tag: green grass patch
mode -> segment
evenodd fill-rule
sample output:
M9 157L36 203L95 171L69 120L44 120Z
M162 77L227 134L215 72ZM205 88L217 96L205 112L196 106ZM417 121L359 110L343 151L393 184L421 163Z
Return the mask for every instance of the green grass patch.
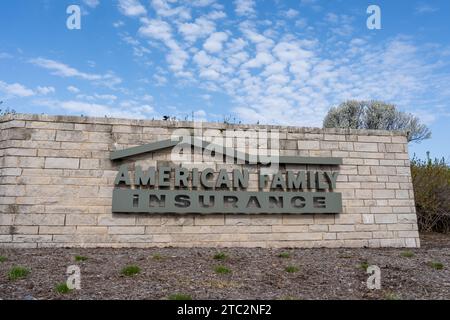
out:
M430 267L436 270L442 270L444 267L444 265L440 262L433 261L429 263Z
M410 258L414 257L414 253L413 252L408 250L409 251L405 251L401 252L401 256L403 257Z
M122 267L121 273L122 275L127 276L131 276L139 274L141 271L140 267L136 265L130 265L123 268Z
M168 296L168 299L171 300L192 300L192 297L190 295L186 294L176 293L177 294L172 294Z
M228 256L223 252L219 252L217 253L212 257L216 260L224 260L228 258Z
M15 267L11 268L8 274L9 281L10 280L15 280L22 279L28 276L30 272L27 268L20 266L13 266Z
M89 257L78 255L75 256L75 261L79 262L83 262L89 259L87 258Z
M228 268L224 266L220 265L214 268L214 271L219 274L227 274L231 273L231 270Z
M360 263L358 267L358 268L363 270L366 271L369 266L369 263L367 261L363 261L365 262Z
M279 254L278 257L281 258L290 258L290 253L286 252L283 252Z
M71 290L67 285L66 283L60 283L58 284L57 284L55 288L56 292L57 292L61 294L65 294L70 292Z
M384 299L387 300L399 300L402 298L397 294L392 292L388 292L384 294Z
M6 261L7 261L7 257L3 256L0 256L0 263L2 263Z
M291 273L295 273L299 271L300 269L298 267L294 266L287 266L285 269L286 272Z
M159 261L164 259L164 257L160 254L157 253L153 255L152 258L154 260L155 260Z

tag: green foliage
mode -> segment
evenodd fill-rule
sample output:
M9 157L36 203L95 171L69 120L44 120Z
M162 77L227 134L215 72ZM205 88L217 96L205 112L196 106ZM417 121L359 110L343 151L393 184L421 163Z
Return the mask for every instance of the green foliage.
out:
M220 265L214 268L214 271L219 274L227 274L231 273L231 270L228 268L224 266Z
M213 257L216 260L224 260L228 258L228 257L225 253L221 252L216 253Z
M420 160L414 157L411 162L411 170L418 221L419 230L426 232L441 232L445 233L450 232L450 168L444 159L438 160L439 159L431 160L428 152L426 160Z
M20 266L15 266L9 271L8 276L9 280L16 280L21 279L27 277L30 272L27 268Z
M55 289L58 293L65 294L70 292L71 290L67 285L66 283L60 283L56 285Z
M387 292L384 294L384 298L387 300L400 300L401 298L400 296L393 292Z
M414 257L414 253L413 252L408 250L409 251L403 251L401 254L402 258L403 257L409 258Z
M87 258L89 257L77 255L75 257L75 261L79 262L83 262L89 259Z
M130 265L125 267L121 270L121 274L125 276L132 276L140 273L141 271L141 270L138 266L134 265Z
M298 267L294 266L287 266L285 269L286 272L291 273L295 273L299 271L300 269Z
M428 127L421 123L417 117L409 113L398 111L396 106L392 104L388 104L380 101L362 101L350 100L330 109L324 120L323 125L326 128L339 128L362 129L395 130L400 130L408 132L408 141L414 141L418 142L431 137L431 132Z
M363 270L366 271L369 266L369 263L365 261L361 263L358 267Z
M278 257L283 258L290 258L290 253L286 252L283 252L279 254Z
M0 256L0 263L2 263L8 260L7 259L5 256L4 256Z
M444 267L444 265L440 262L433 261L429 263L430 267L436 270L442 270Z
M190 295L186 294L176 293L177 294L172 294L168 296L168 299L171 300L192 300L192 297Z
M157 253L153 255L152 258L154 260L158 260L156 261L162 260L165 258L160 254Z

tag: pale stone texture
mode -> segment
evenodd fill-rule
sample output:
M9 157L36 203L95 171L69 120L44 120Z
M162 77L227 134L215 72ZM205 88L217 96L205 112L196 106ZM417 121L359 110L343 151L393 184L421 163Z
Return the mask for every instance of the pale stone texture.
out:
M199 215L111 214L111 193L119 164L150 166L171 166L170 152L166 150L142 155L116 163L109 160L109 152L169 138L176 129L192 130L193 122L159 121L16 114L0 117L0 246L24 248L71 246L80 247L151 247L155 246L256 247L276 248L285 247L420 247L409 163L405 133L368 130L303 128L272 126L234 125L215 123L204 123L205 137L216 139L226 129L244 130L275 129L280 133L280 154L288 156L325 156L342 157L344 164L339 167L326 167L340 172L336 191L343 194L343 213L336 215ZM189 167L224 169L230 170L243 166L210 162ZM250 171L250 190L259 190L255 166L242 165ZM289 165L280 169L305 170L319 167ZM249 143L258 142L252 138Z

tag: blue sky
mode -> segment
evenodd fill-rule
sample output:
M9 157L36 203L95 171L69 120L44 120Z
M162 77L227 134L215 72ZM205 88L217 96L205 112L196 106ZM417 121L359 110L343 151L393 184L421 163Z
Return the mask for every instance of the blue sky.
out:
M410 144L410 153L424 158L427 150L434 156L450 158L450 125L450 0L432 1L400 0L393 1L335 0L254 0L221 1L215 0L2 0L0 4L0 98L6 106L19 112L160 119L164 114L183 119L264 123L303 126L320 126L328 108L348 99L378 99L397 104L401 110L418 115L433 130L433 138L418 144ZM71 3L82 7L81 30L68 30L66 9ZM368 6L374 4L381 8L381 30L369 30L366 25Z

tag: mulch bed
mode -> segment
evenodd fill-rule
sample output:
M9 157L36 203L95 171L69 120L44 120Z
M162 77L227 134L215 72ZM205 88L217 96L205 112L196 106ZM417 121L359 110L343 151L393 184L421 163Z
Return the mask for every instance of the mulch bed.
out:
M6 257L6 261L0 262L0 299L166 299L171 295L178 293L189 295L194 299L450 299L450 235L427 234L421 236L422 248L418 249L284 249L257 249L237 248L215 249L201 248L103 249L0 249L0 256ZM81 290L74 290L64 294L56 292L55 286L67 280L66 270L69 265L78 265L81 270ZM381 290L369 290L366 285L368 275L363 267L365 263L379 266L381 270ZM8 273L13 266L24 266L31 271L24 279L13 280L8 279ZM141 270L139 274L132 276L121 275L121 269L128 265L138 265ZM232 271L227 274L217 274L214 269L221 264ZM226 253L227 258L221 261L212 257L219 251ZM75 262L75 255L88 257L87 261ZM431 262L440 262L444 269L432 268ZM288 266L298 267L297 272L286 272ZM406 251L412 251L413 257L401 256ZM280 253L288 253L290 257L279 257Z

